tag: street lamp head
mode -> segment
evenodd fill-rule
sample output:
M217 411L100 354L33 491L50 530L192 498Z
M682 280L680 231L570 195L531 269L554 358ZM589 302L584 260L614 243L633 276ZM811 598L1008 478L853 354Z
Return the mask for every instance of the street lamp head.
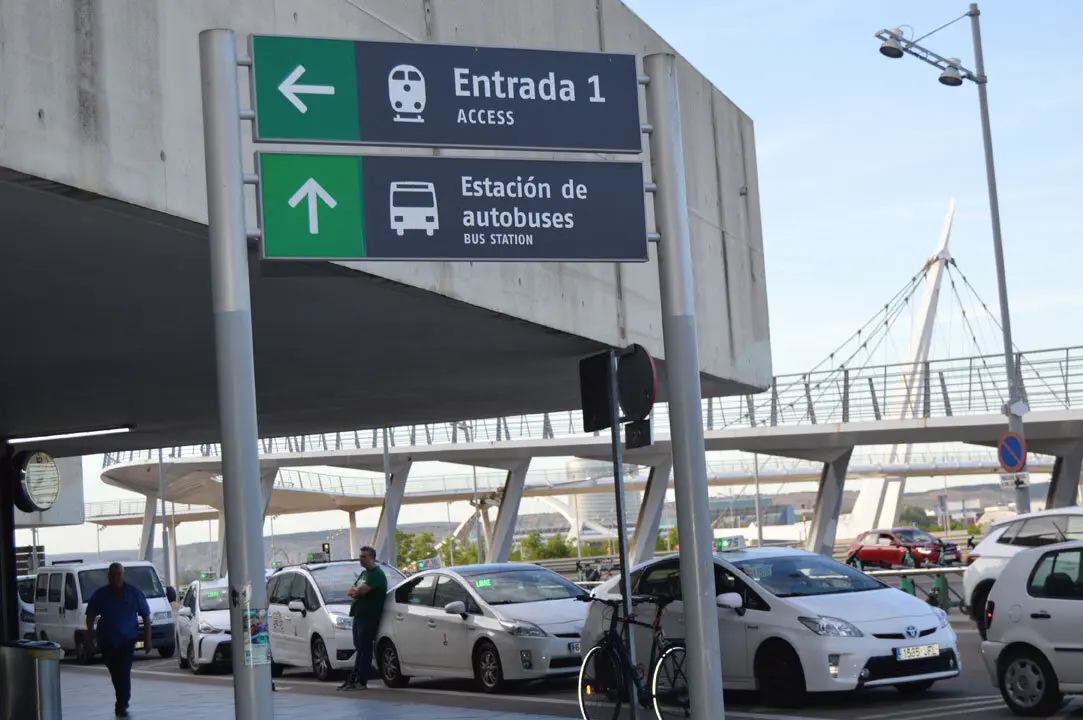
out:
M904 56L900 40L901 36L901 32L898 27L893 30L889 31L889 38L884 40L880 48L880 53L886 57L893 59L898 59Z
M960 71L960 62L958 58L948 58L948 66L944 69L939 78L939 82L944 85L952 87L957 87L963 84L963 80Z

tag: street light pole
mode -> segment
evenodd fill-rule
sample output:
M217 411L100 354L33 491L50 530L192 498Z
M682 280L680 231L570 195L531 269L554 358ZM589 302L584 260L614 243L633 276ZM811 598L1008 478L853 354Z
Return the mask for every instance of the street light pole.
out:
M1004 262L999 204L994 164L987 90L987 77L985 73L979 18L980 12L977 3L970 3L969 8L975 57L976 83L978 87L978 92L991 219L1005 361L1009 393L1007 412L1009 420L1009 430L1023 435L1024 430L1023 417L1024 412L1017 370L1015 366ZM1031 509L1029 484L1016 487L1016 509L1019 514L1028 513ZM1025 464L1021 472L1027 471Z
M912 41L903 38L900 30L881 30L875 36L883 41L880 53L895 60L907 53L943 71L939 80L947 86L961 86L964 79L974 82L978 88L980 116L994 249L1005 363L1009 396L1005 411L1008 416L1009 430L1022 436L1024 431L1023 415L1027 412L1020 385L1020 378L1015 365L1004 263L999 203L996 182L987 91L988 78L985 73L979 18L980 12L977 3L971 3L967 13L919 39L926 37L966 17L970 17L975 57L975 73L963 68L957 59L943 57ZM1016 487L1016 509L1019 514L1031 512L1029 484ZM1024 465L1019 472L1026 472L1026 458L1024 453Z

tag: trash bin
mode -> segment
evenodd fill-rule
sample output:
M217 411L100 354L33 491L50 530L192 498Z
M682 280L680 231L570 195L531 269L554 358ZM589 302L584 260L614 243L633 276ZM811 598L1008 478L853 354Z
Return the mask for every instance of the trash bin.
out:
M21 640L0 645L0 720L62 720L60 662L64 655L64 651L57 642Z

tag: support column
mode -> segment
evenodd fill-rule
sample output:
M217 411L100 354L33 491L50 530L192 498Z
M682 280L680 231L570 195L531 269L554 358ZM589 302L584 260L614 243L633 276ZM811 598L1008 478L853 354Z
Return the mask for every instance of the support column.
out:
M171 528L166 538L167 547L164 554L168 554L169 560L167 577L165 579L166 585L176 588L178 583L179 572L177 566L177 544L175 534L175 528ZM163 524L167 524L167 520L163 518Z
M492 548L493 529L489 511L490 507L486 502L481 501L480 514L482 521L483 540L485 548ZM487 562L489 558L479 558L479 562Z
M489 549L489 562L503 563L509 560L526 479L530 464L529 459L523 463L509 470L501 499Z
M1083 443L1076 443L1071 451L1056 456L1046 501L1046 509L1069 507L1076 504L1080 488L1080 474L1083 467Z
M654 557L660 524L671 477L673 461L671 455L662 459L651 468L638 515L630 550L630 562L634 565Z
M217 572L219 578L224 578L228 575L227 558L227 539L225 516L225 512L220 510L218 520L218 563Z
M833 460L825 463L821 476L813 518L810 529L806 549L829 557L833 555L839 516L841 511L847 469L854 449L850 447Z
M352 510L347 512L349 520L349 537L350 549L346 556L351 558L355 557L355 553L359 555L359 547L357 539L357 514L355 510Z
M396 534L398 518L408 478L413 461L407 461L402 464L392 468L390 481L386 490L385 501L377 526L373 542L373 546L376 551L377 558L393 566L397 564L396 549Z
M152 561L154 548L154 532L156 525L157 503L157 496L149 494L147 494L146 499L139 552L139 559L146 561Z
M274 484L277 478L278 472L278 468L261 468L260 472L262 519L265 521L268 515L269 507Z

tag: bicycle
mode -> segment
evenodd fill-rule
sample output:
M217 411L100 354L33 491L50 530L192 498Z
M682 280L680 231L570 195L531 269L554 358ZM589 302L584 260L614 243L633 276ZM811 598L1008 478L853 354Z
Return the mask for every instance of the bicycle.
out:
M638 614L633 612L630 617L620 617L623 601L592 597L580 598L585 602L598 602L613 609L608 629L597 644L584 656L579 676L578 699L583 720L618 720L623 702L628 700L628 691L634 684L640 705L647 710L653 709L658 720L691 717L687 679L684 671L685 649L683 641L667 640L661 625L664 610L675 598L650 595L632 596L632 606L649 601L658 607L653 623L649 624L636 620ZM650 691L645 687L645 678L629 655L624 638L632 625L649 628L653 634L649 661ZM588 711L588 704L604 698L603 703L612 706Z

